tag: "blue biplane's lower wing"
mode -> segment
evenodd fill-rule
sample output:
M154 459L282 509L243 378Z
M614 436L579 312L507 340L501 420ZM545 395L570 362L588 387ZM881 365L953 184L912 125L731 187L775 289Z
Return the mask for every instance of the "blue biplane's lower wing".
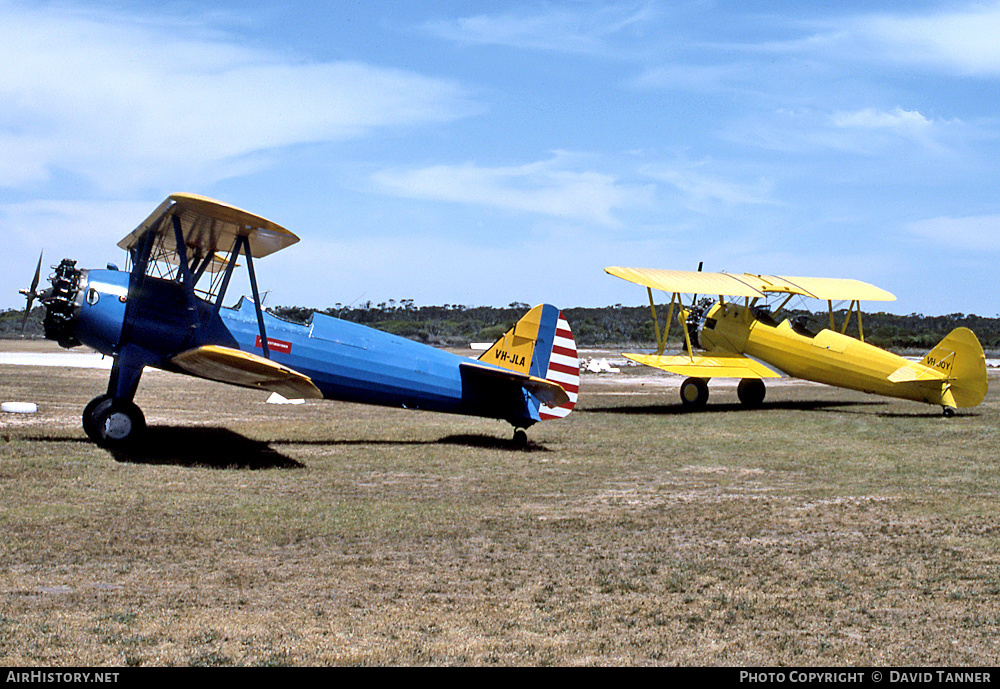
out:
M214 381L275 392L287 398L321 398L322 394L308 377L292 369L251 353L227 347L208 345L185 351L171 358L170 362L187 373Z

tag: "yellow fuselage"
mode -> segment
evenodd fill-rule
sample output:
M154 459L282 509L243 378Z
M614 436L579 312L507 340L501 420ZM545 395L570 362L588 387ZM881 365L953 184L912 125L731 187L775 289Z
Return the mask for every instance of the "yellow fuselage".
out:
M909 362L901 357L849 336L827 329L811 335L793 328L787 319L776 326L756 319L748 308L734 304L716 303L707 313L699 334L699 343L707 351L731 351L749 356L767 364L792 377L855 390L934 404L942 404L944 387L938 382L900 384L889 380L889 376Z

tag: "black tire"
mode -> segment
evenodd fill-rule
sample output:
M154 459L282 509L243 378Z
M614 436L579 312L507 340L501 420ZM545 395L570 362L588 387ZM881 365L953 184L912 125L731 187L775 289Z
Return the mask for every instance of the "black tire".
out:
M512 446L516 449L524 449L527 447L528 441L526 433L523 429L515 429L512 441Z
M709 395L708 383L706 379L690 377L686 379L682 384L680 390L680 395L682 403L686 408L697 409L704 407L707 403Z
M84 427L96 444L109 449L117 449L129 446L145 431L146 426L144 416L139 408L133 402L107 398L95 404L89 416L89 421L85 420Z
M762 379L741 379L738 385L737 392L738 397L741 403L744 407L753 408L761 405L766 395L766 388Z
M88 437L95 443L99 442L99 438L96 433L96 429L93 422L93 417L94 411L98 405L111 399L107 394L93 398L85 407L82 414L82 425Z

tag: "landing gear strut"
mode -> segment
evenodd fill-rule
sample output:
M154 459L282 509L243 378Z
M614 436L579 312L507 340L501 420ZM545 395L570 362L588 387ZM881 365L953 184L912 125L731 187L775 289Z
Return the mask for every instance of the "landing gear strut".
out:
M102 395L89 402L83 413L83 427L89 437L99 446L109 449L118 449L126 446L140 436L145 429L146 425L143 413L133 402L114 398L107 395Z

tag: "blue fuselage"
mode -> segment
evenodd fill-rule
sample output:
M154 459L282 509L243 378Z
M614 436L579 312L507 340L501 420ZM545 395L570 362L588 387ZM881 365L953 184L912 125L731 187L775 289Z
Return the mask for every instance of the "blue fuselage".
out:
M325 398L505 419L523 428L539 420L537 408L519 388L481 390L461 365L468 358L358 324L316 313L308 324L295 324L262 313L270 359L309 377ZM128 341L147 353L147 365L179 372L169 360L178 353L204 345L221 345L264 356L256 310L252 301L244 297L235 308L219 308L201 299L190 300L176 281L146 279L141 309L129 325ZM130 274L112 270L86 270L85 282L78 300L78 340L106 354L115 355L122 333Z

